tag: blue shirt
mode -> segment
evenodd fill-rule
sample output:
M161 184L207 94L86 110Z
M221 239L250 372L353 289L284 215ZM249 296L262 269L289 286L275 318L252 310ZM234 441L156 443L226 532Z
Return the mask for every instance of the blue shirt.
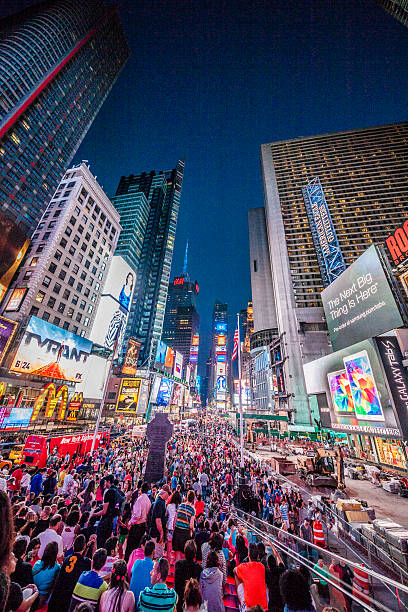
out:
M152 559L148 557L136 560L132 568L130 585L128 590L132 591L135 597L136 609L138 609L138 602L140 593L147 587L151 587L151 578L150 573L154 567L154 563Z
M31 492L35 493L37 496L42 490L42 483L43 479L42 475L39 471L31 480L30 491Z
M52 568L43 569L43 563L41 559L34 564L33 568L33 572L34 582L37 587L40 594L43 595L47 595L49 594L55 578L58 573L60 569L60 564L56 563Z

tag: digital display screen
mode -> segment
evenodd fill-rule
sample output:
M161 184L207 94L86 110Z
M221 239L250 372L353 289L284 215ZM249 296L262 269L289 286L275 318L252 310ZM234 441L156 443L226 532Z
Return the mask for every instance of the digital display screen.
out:
M354 413L354 407L353 398L351 392L350 385L346 371L343 370L338 372L328 373L328 379L334 411L342 413Z
M162 378L161 380L156 402L157 405L166 407L169 405L172 395L173 387L175 382L165 378Z
M343 359L343 360L350 386L355 412L357 419L368 420L385 420L368 355L366 351L362 351Z

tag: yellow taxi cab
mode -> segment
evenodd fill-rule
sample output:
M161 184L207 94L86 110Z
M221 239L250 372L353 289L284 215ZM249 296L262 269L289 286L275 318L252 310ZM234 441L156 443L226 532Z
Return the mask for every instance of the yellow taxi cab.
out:
M22 453L24 446L23 444L19 444L12 448L9 455L9 460L13 462L15 464L20 464L21 462L22 457Z

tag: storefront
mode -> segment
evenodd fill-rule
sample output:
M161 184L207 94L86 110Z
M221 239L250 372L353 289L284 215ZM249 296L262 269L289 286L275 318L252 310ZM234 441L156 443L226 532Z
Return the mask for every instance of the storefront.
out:
M407 469L407 460L403 444L400 440L394 439L389 439L376 437L374 438L379 462L397 469Z

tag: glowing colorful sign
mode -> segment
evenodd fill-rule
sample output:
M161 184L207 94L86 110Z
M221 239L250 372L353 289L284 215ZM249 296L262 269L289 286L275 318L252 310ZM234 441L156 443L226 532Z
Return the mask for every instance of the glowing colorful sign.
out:
M173 284L176 285L184 285L185 279L184 277L177 277L176 279L175 277Z
M192 346L199 346L199 334L197 333L193 335L192 342Z
M141 343L132 338L129 338L125 358L122 368L122 373L128 375L134 376L137 371L137 367Z
M218 347L219 346L225 346L226 344L226 336L223 334L219 334L217 340Z
M44 388L42 392L38 397L35 402L31 420L34 421L36 420L40 411L45 407L45 418L52 418L54 414L55 409L58 408L57 420L62 421L64 418L68 401L68 389L66 385L63 385L57 388L56 387L55 383L49 383Z
M73 422L77 421L78 414L83 402L83 392L75 392L71 398L68 405L66 421Z
M17 328L17 322L8 319L4 317L0 316L0 365L7 351L11 341Z
M18 311L22 302L27 291L27 286L22 288L15 288L12 292L5 308L5 312L11 312Z
M138 405L141 383L141 379L136 379L122 379L116 408L116 412L119 412L123 414L136 414Z
M408 256L408 219L391 234L387 237L385 242L390 255L394 265L397 265L405 260Z

